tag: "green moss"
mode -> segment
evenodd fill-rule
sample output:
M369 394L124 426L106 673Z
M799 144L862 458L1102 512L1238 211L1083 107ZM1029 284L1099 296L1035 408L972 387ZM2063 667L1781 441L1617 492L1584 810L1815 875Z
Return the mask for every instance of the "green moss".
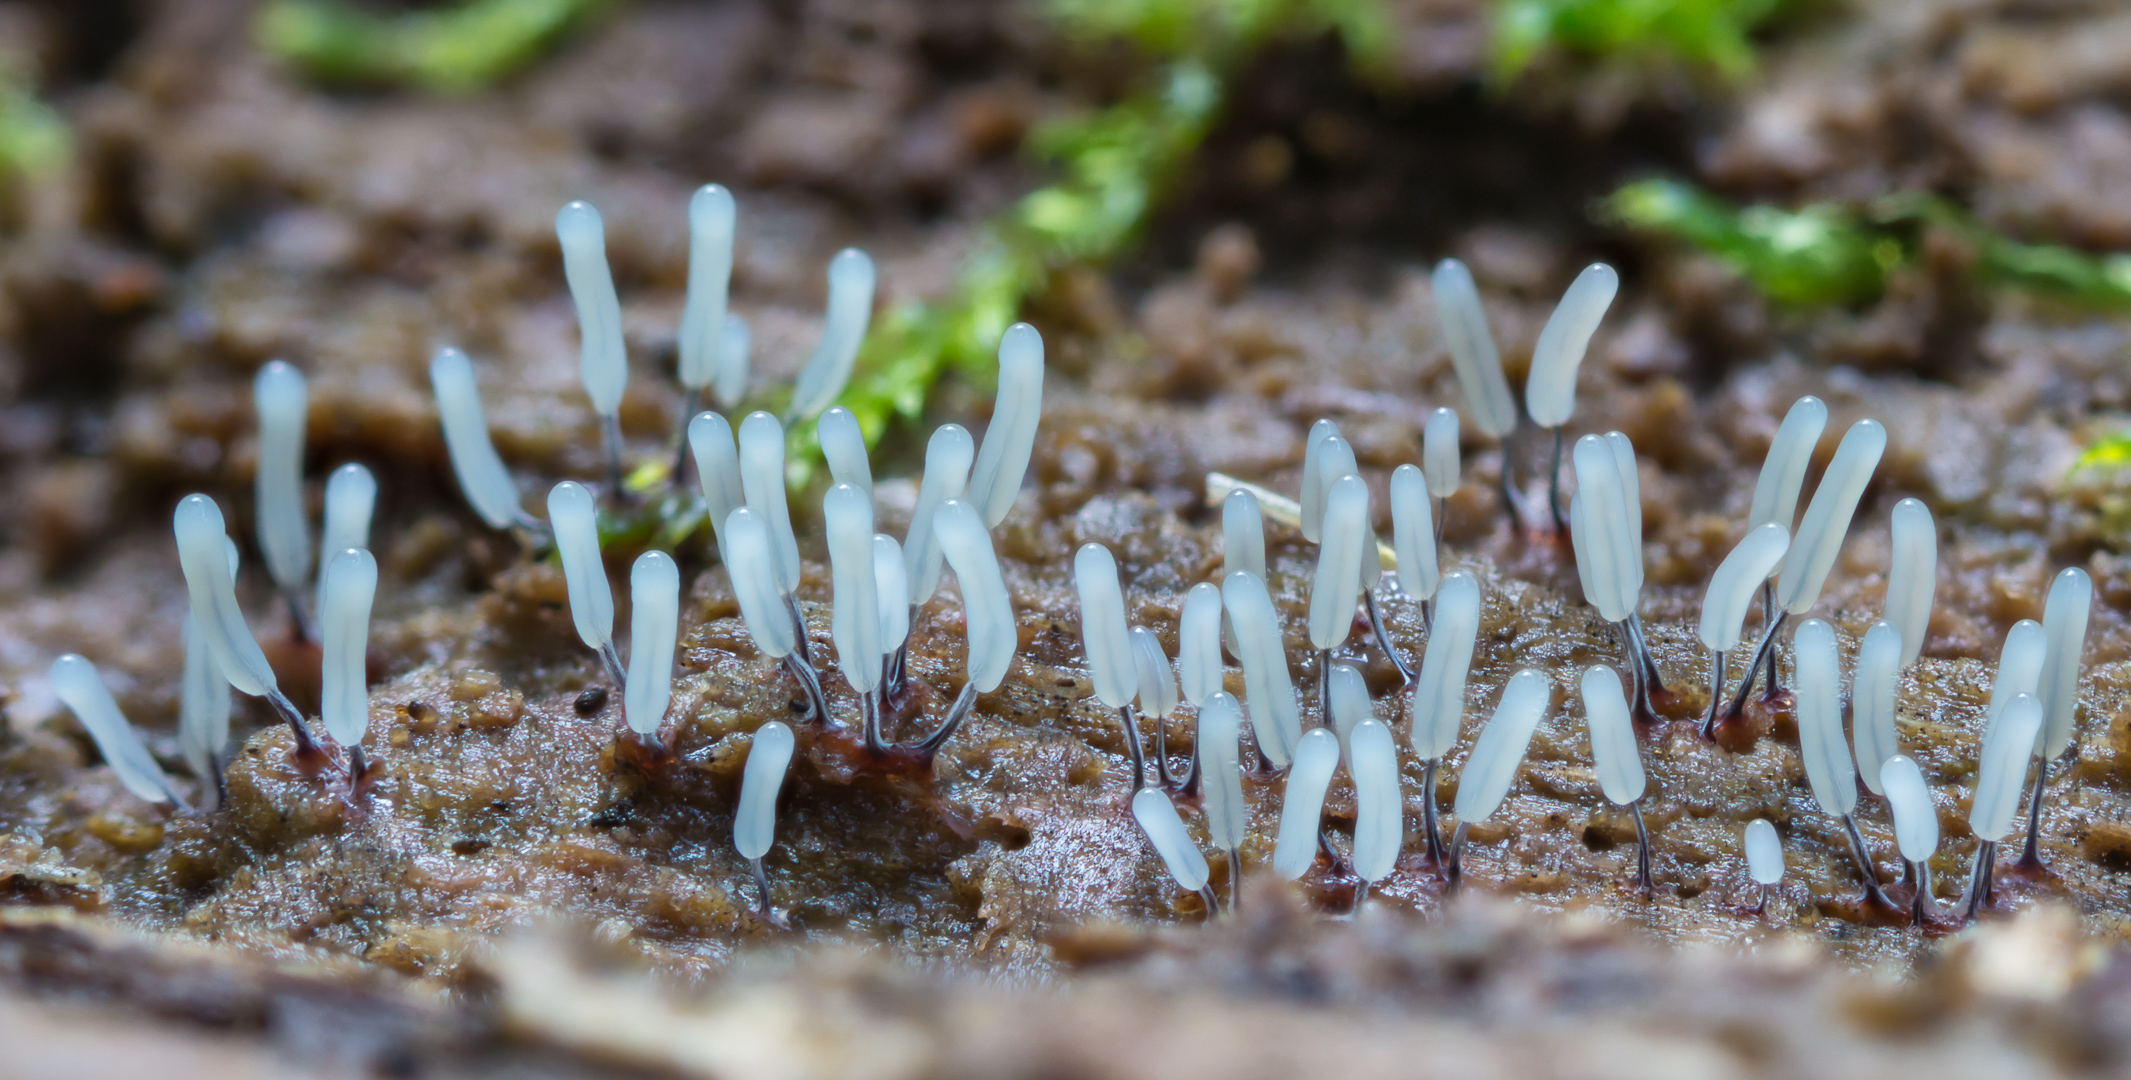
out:
M1750 33L1777 13L1783 0L1502 0L1497 6L1491 47L1493 72L1499 81L1514 81L1543 52L1556 49L1588 57L1630 61L1680 61L1735 81L1751 73L1755 63Z
M29 75L0 59L0 179L12 174L30 176L48 173L64 164L71 152L71 133L58 113L36 97Z
M1986 226L1956 204L1928 193L1902 193L1879 200L1862 210L1826 202L1791 211L1767 205L1737 207L1674 180L1647 180L1625 185L1599 204L1599 220L1683 242L1715 255L1776 303L1797 307L1858 304L1878 297L1890 272L1914 262L1925 235L1933 232L1966 246L1973 254L1974 279L1981 289L2006 289L2072 306L2131 311L2131 255L2091 255L2064 246L2018 241Z
M1270 38L1283 34L1336 34L1359 71L1380 72L1389 59L1393 32L1380 0L1051 0L1046 9L1063 35L1083 45L1125 40L1157 64L1140 88L1113 105L1048 123L1032 131L1024 149L1052 168L1055 180L1030 192L988 224L949 296L899 304L875 322L861 350L852 381L836 402L854 412L870 445L898 421L916 421L933 385L953 371L982 386L992 381L997 341L1028 299L1044 290L1056 271L1068 265L1107 262L1132 243L1164 190L1201 142L1219 114L1226 75ZM811 476L819 453L811 424L789 432L789 480L802 487Z
M273 0L258 11L253 28L261 49L313 78L329 82L404 85L441 93L464 93L485 87L538 57L579 20L608 0L469 0L444 9L387 16L360 11L339 0Z
M1682 183L1655 178L1623 186L1605 200L1598 215L1604 222L1676 238L1715 255L1771 299L1786 305L1853 304L1878 296L1885 274L1904 257L1897 241L1859 224L1846 207L1818 203L1793 212L1763 205L1740 209Z

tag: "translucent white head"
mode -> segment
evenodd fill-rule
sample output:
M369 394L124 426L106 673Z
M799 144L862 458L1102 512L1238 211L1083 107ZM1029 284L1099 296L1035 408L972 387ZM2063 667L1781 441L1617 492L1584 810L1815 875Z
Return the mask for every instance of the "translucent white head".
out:
M578 314L580 334L580 375L595 412L602 417L614 417L626 386L627 370L620 308L606 254L603 221L598 211L584 201L572 201L557 212L556 227L567 283Z
M1795 523L1797 502L1814 450L1826 424L1827 412L1825 404L1815 397L1807 396L1797 400L1788 411L1773 437L1757 479L1748 519L1750 530L1766 524L1780 524L1788 535Z
M1340 430L1336 423L1328 419L1321 418L1314 422L1305 439L1305 450L1298 500L1301 510L1300 529L1308 542L1321 542L1320 529L1323 517L1325 488L1324 465L1325 443L1340 437ZM1356 470L1349 468L1334 475L1331 480Z
M1277 617L1264 582L1246 571L1229 572L1222 581L1223 600L1237 638L1249 714L1263 752L1276 768L1286 767L1301 733L1299 707L1289 672Z
M2042 730L2043 714L2040 702L2032 695L2020 694L2011 698L1986 730L1978 756L1978 778L1968 817L1970 828L1979 840L2000 841L2010 832L2021 805L2029 763Z
M2044 714L2044 740L2037 746L2050 761L2062 755L2070 743L2075 727L2079 673L2093 593L2092 583L2086 571L2075 567L2060 572L2053 582L2045 604L2044 629L2047 640L2047 656L2039 682L2039 698Z
M311 570L309 527L302 496L302 475L307 407L307 391L304 377L291 365L276 359L260 369L254 380L254 397L259 427L255 487L258 539L271 577L284 592L301 589Z
M1288 881L1296 880L1308 872L1317 855L1317 843L1325 794L1342 754L1338 737L1326 728L1314 728L1303 734L1297 745L1285 785L1273 862L1275 871Z
M429 369L447 449L459 486L477 515L492 528L507 528L522 517L517 486L491 442L471 365L464 352L448 347L438 349Z
M1448 498L1459 486L1461 469L1459 420L1457 412L1448 408L1437 408L1430 415L1424 427L1423 440L1423 467L1429 491L1437 498Z
M1853 742L1858 770L1868 788L1878 795L1880 765L1899 752L1895 721L1895 698L1904 642L1898 629L1884 621L1875 623L1865 635L1854 664L1851 689Z
M909 633L911 608L909 586L901 546L891 536L875 533L871 545L880 627L880 646L883 656L892 655L902 646Z
M1216 692L1200 710L1197 722L1196 753L1202 776L1203 811L1210 839L1218 847L1232 851L1241 847L1247 831L1248 811L1241 782L1240 743L1241 707L1230 695Z
M549 521L565 578L573 622L582 642L596 653L611 648L614 613L611 589L602 559L597 529L595 500L590 491L573 481L563 481L552 488L548 497Z
M1371 883L1384 879L1394 867L1403 841L1404 808L1395 743L1387 726L1372 718L1359 721L1349 737L1349 765L1354 787L1355 817L1352 860L1356 875Z
M783 425L768 412L756 411L743 419L738 435L739 470L746 504L768 527L772 543L774 579L780 592L790 596L800 581L801 565L786 499Z
M1898 846L1904 858L1911 862L1925 862L1934 854L1939 838L1939 824L1930 793L1920 769L1912 759L1897 754L1882 765L1880 781L1892 818Z
M1799 625L1794 638L1797 725L1801 752L1810 788L1823 810L1833 816L1847 815L1856 808L1857 794L1855 769L1842 728L1839 672L1836 638L1832 627L1820 619L1807 619Z
M1807 612L1817 600L1841 546L1858 503L1882 455L1886 442L1886 431L1875 419L1858 420L1845 434L1807 508L1779 572L1776 591L1778 604L1793 616Z
M370 552L358 546L338 551L327 561L320 590L321 676L321 721L328 734L342 746L359 745L369 725L369 698L367 688L367 647L370 618L378 579L377 565Z
M975 448L969 433L959 425L947 424L936 429L928 441L923 477L902 550L913 603L922 604L930 600L938 588L944 557L932 526L939 507L948 499L964 499Z
M1458 382L1479 430L1498 440L1515 430L1517 412L1476 286L1468 269L1457 259L1444 259L1435 266L1431 283L1441 329Z
M839 406L825 410L817 420L817 437L830 470L833 483L853 485L871 497L873 482L864 436L857 419L849 410Z
M1444 576L1436 595L1434 619L1413 689L1411 738L1416 756L1424 761L1440 759L1454 745L1463 712L1465 690L1479 625L1480 601L1477 581L1468 573L1456 571Z
M1010 598L986 526L974 507L962 499L948 499L936 513L933 528L948 566L955 572L964 607L968 677L980 692L989 692L1003 682L1019 640Z
M1927 636L1935 586L1937 542L1934 518L1922 501L1910 497L1897 503L1891 515L1890 554L1883 616L1901 635L1903 643L1900 666L1905 668L1917 658Z
M1309 625L1311 644L1320 651L1334 648L1343 643L1352 624L1361 588L1361 562L1365 551L1372 559L1375 555L1374 545L1368 543L1369 491L1359 476L1347 475L1334 482L1326 499L1320 550L1311 595Z
M232 686L248 695L263 696L277 689L276 676L248 627L235 597L230 544L219 507L205 495L193 494L180 501L173 517L173 528L192 613L215 664Z
M833 594L832 638L836 646L839 667L852 690L864 694L878 685L881 675L879 660L882 654L880 634L881 622L872 550L873 520L870 496L850 484L836 484L825 494L823 504L824 532L831 564Z
M1045 365L1044 344L1039 332L1025 322L1011 325L1001 339L998 353L999 377L995 407L971 473L968 488L971 501L978 504L988 527L997 527L1011 509L1023 482L1039 425Z
M1389 496L1393 525L1393 548L1397 556L1399 585L1408 595L1424 600L1433 596L1441 581L1433 522L1432 491L1421 469L1406 463L1394 470L1391 478Z
M1165 719L1174 711L1179 699L1178 684L1169 659L1158 638L1152 630L1142 626L1134 626L1129 630L1135 665L1139 708L1147 716Z
M678 339L680 384L697 391L709 387L719 370L726 320L736 221L736 205L730 192L718 184L705 184L692 195L688 209L690 236L689 263L685 306ZM730 404L720 393L721 404Z
M1784 859L1780 837L1772 823L1764 818L1757 818L1746 825L1744 844L1750 875L1759 885L1772 886L1780 882L1784 872Z
M1115 560L1107 548L1100 544L1084 544L1075 555L1074 571L1081 611L1081 635L1097 697L1104 705L1115 710L1130 703L1137 692L1137 672L1131 653L1126 619Z
M1616 671L1609 666L1595 665L1586 669L1579 682L1593 758L1603 792L1615 805L1628 805L1639 800L1645 791L1646 778L1634 732L1624 689Z
M1617 293L1620 280L1612 267L1596 262L1582 271L1566 292L1543 328L1534 349L1525 390L1527 411L1537 425L1550 428L1562 426L1573 416L1577 375L1592 336Z
M740 473L735 440L729 424L724 417L714 412L704 411L692 418L688 427L688 442L696 464L699 483L707 517L712 525L722 558L727 558L724 526L732 511L746 504Z
M740 797L736 806L734 828L735 845L742 857L751 860L761 859L774 844L776 802L793 752L794 738L791 729L781 722L771 721L758 728L752 739L748 759L743 769Z
M1179 656L1180 686L1184 700L1199 707L1213 693L1222 689L1223 665L1221 654L1222 601L1220 587L1209 582L1200 582L1188 591L1179 616Z
M1478 823L1490 817L1506 796L1528 746L1531 735L1551 704L1551 685L1545 675L1533 669L1524 669L1513 675L1504 688L1496 710L1480 734L1460 772L1453 812L1460 822Z
M631 581L632 608L630 653L624 694L624 717L629 729L641 735L655 735L661 726L671 700L673 662L678 636L680 576L676 562L664 552L653 550L641 554L632 566Z
M797 644L796 631L775 580L773 542L762 517L744 506L731 511L720 534L730 580L745 623L759 651L776 660L793 652Z
M869 256L858 248L845 248L833 257L827 270L828 296L823 333L795 384L788 418L810 418L829 406L844 390L869 323L875 290L875 267Z
M1134 794L1131 805L1134 817L1156 853L1181 888L1195 892L1205 887L1209 877L1209 867L1203 855L1196 847L1168 795L1153 787L1143 787Z
M144 801L162 803L175 801L168 779L141 741L138 733L124 717L93 664L80 655L69 653L55 659L47 674L54 695L72 711L89 734L114 774L128 791Z
M1713 574L1702 606L1698 630L1701 643L1712 652L1727 653L1740 644L1745 617L1756 593L1781 562L1790 542L1785 526L1775 523L1766 523L1752 528L1726 556Z
M377 491L376 481L368 469L361 465L350 463L338 467L329 477L325 490L323 523L319 559L318 606L322 610L325 602L324 570L333 555L350 548L368 548Z
M1360 670L1350 664L1334 663L1329 673L1328 700L1331 714L1328 719L1339 737L1344 751L1351 748L1351 732L1358 723L1373 717L1373 705L1365 679Z

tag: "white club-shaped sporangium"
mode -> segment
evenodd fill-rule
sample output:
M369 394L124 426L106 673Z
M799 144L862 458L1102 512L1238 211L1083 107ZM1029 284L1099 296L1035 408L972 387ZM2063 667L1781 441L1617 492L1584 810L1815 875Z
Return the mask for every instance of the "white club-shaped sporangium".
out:
M323 577L319 620L321 636L321 723L334 740L347 747L359 745L370 722L366 672L369 623L378 580L377 564L369 551L355 546L340 551L328 559Z
M673 661L678 638L680 577L677 563L666 553L654 550L641 554L631 568L631 629L630 652L624 696L624 717L629 728L640 735L651 736L659 731L671 699Z

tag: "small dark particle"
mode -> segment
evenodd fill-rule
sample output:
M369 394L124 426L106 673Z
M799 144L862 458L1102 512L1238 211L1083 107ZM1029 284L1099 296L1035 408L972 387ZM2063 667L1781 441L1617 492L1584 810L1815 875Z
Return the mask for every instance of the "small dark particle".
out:
M578 716L587 717L595 715L605 708L608 698L608 689L603 685L596 685L587 688L578 695L574 702L573 708Z
M418 723L425 723L435 720L435 710L425 702L416 699L405 704L404 709L409 719Z
M453 842L451 848L456 855L467 856L477 854L490 846L490 841L470 838L463 838Z

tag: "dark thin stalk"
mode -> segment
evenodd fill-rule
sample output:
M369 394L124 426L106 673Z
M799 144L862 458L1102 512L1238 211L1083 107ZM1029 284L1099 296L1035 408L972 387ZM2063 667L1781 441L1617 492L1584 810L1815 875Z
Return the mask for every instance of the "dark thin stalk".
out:
M299 590L290 590L283 593L291 621L291 637L298 643L312 642L320 639L304 608L304 602Z
M1653 889L1651 849L1639 798L1630 804L1635 825L1638 843L1638 884L1645 897L1651 896Z
M1240 909L1240 883L1242 871L1240 848L1228 848L1227 853L1230 883L1229 913L1233 914Z
M886 748L881 738L878 703L876 699L877 690L862 691L859 696L864 745L868 754L877 757L885 753Z
M608 462L610 485L609 499L616 504L626 501L622 478L622 443L617 415L602 416L602 434Z
M1929 919L1934 906L1932 901L1930 868L1927 863L1919 861L1911 863L1917 882L1910 913L1913 925L1923 925Z
M1145 765L1144 754L1136 717L1131 705L1127 703L1118 709L1126 737L1128 751L1133 771L1133 780L1132 791L1136 792L1144 786Z
M793 623L795 635L794 639L796 652L802 660L811 665L810 643L804 618L793 595L787 593L784 597L784 603Z
M1460 821L1453 832L1449 846L1446 877L1448 891L1456 891L1460 886L1462 874L1461 865L1462 848L1469 828L1469 823Z
M1200 767L1194 740L1194 744L1188 752L1186 770L1176 789L1179 794L1187 798L1196 798L1199 794L1203 771Z
M786 655L782 661L784 668L801 686L808 700L812 719L816 724L826 726L828 719L828 711L818 675L809 663L794 652Z
M2024 850L2018 865L2023 867L2038 868L2042 866L2039 851L2040 818L2045 790L2045 781L2049 763L2046 758L2037 762L2036 775L2031 794L2029 809L2029 819Z
M270 705L290 726L297 743L296 752L299 757L323 756L322 749L310 730L304 716L279 688L270 688L266 696Z
M1963 917L1963 924L1972 923L1976 919L1981 906L1989 901L1992 888L1997 842L1987 840L1981 842L1977 851Z
M1708 711L1703 723L1701 733L1704 738L1713 738L1714 730L1722 703L1727 657L1726 653L1719 651L1712 651L1710 659L1710 699Z
M1336 730L1331 711L1329 686L1331 667L1331 649L1318 650L1318 656L1320 677L1318 681L1318 698L1321 726L1329 730Z
M1560 496L1560 476L1564 437L1563 429L1557 426L1551 429L1553 433L1549 486L1549 506L1556 533L1561 536L1568 536L1570 532L1564 508Z
M1774 701L1781 693L1779 659L1775 650L1770 650L1764 658L1766 673L1764 700ZM1764 621L1764 626L1773 625L1778 617L1775 605L1774 582L1764 581L1761 592Z
M1653 687L1660 693L1666 692L1661 672L1648 645L1647 637L1641 625L1638 613L1631 612L1627 620L1630 634L1643 670L1645 704Z
M1644 675L1637 653L1634 637L1627 621L1612 624L1621 637L1623 667L1627 670L1629 677L1627 691L1632 713L1638 720L1648 719L1646 708L1647 699L1643 679Z
M951 707L947 717L938 730L917 745L917 749L929 756L937 753L971 712L977 696L977 691L974 682L967 682Z
M1167 758L1166 743L1166 717L1157 714L1153 716L1155 736L1155 760L1158 783L1166 790L1174 786Z
M1502 461L1498 476L1498 488L1500 497L1511 524L1513 535L1524 531L1524 522L1518 500L1513 494L1513 453L1516 434L1514 430L1501 440Z
M1414 673L1405 660L1393 646L1385 629L1373 590L1364 587L1363 594L1364 604L1374 637L1379 648L1398 671L1402 679L1402 685L1410 686L1414 679ZM1368 557L1375 557L1372 552Z
M1846 830L1853 857L1865 886L1868 902L1890 910L1894 908L1879 884L1870 856L1869 849L1858 827L1853 814L1843 814L1840 819Z
M782 928L784 924L775 914L771 904L768 884L762 858L750 859L751 870L758 892L758 904L757 913L765 922L774 927Z
M689 458L688 428L697 411L701 392L699 388L689 387L684 390L678 427L679 437L674 461L670 474L670 484L675 490L685 489L685 473Z
M1764 659L1772 653L1778 631L1788 617L1788 612L1778 614L1776 618L1765 627L1763 635L1749 664L1748 672L1727 710L1727 719L1736 719L1743 714L1746 699L1754 682L1754 675Z
M616 650L610 640L600 648L600 656L605 672L614 685L617 693L626 693L626 673Z
M1445 852L1438 821L1436 776L1439 764L1438 759L1427 759L1423 764L1422 792L1424 827L1428 853L1431 862L1439 868L1444 865Z
M1198 889L1197 893L1206 907L1209 922L1220 915L1220 907L1216 895L1209 884Z

